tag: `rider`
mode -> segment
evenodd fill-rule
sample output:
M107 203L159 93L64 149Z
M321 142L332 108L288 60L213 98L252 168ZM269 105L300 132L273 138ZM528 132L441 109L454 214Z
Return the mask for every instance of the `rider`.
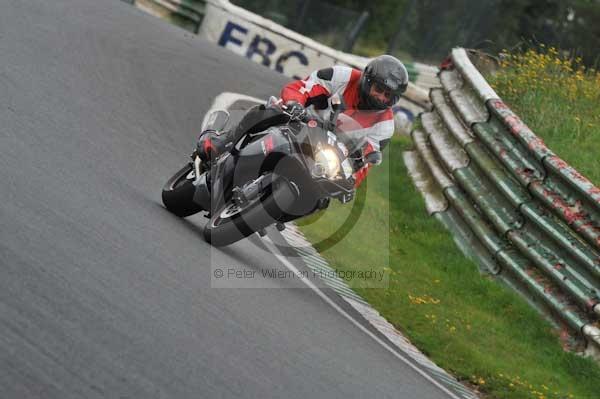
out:
M399 99L400 95L406 90L408 83L408 73L403 64L393 56L383 54L369 62L363 72L349 67L339 66L323 69L314 72L306 79L292 82L284 87L281 93L282 100L292 109L306 107L313 105L316 110L324 110L321 114L329 112L328 98L335 94L343 98L346 109L338 118L338 128L356 142L364 155L374 151L381 151L388 143L394 132L394 120L391 108ZM367 174L369 164L365 164L355 174L355 184L357 187Z
M335 66L315 71L305 79L291 82L282 88L281 97L289 112L300 114L308 107L313 106L313 112L324 118L331 110L330 97L337 93L344 101L346 110L338 117L338 128L353 140L364 155L374 151L381 151L388 143L394 132L394 120L391 108L399 99L400 95L406 90L408 83L408 73L403 64L395 57L388 55L382 55L370 61L363 71L344 66ZM233 133L233 140L246 132L248 128L264 122L261 112L256 109L245 116ZM223 152L214 147L223 147L206 138L201 137L197 148L218 153ZM369 164L361 166L355 173L355 186L358 186L367 174Z

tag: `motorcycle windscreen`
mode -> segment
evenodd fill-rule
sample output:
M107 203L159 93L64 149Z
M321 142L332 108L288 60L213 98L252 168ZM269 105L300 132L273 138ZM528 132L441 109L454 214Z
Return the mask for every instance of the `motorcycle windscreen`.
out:
M225 110L216 110L208 114L203 124L202 131L210 130L215 131L220 131L224 130L230 118L229 112Z

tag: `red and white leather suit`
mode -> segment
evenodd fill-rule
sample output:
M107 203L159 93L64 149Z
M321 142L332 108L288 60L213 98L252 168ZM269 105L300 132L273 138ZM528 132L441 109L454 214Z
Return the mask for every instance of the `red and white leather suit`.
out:
M391 138L394 132L394 120L391 108L379 111L359 110L361 71L345 66L336 66L322 70L315 71L305 79L292 82L288 84L282 89L281 97L284 102L294 100L306 107L314 104L314 110L321 118L327 118L332 109L328 98L337 93L345 101L346 109L339 117L337 124L339 129L352 138L362 149L364 155L375 150L380 150L380 143ZM367 164L354 173L356 188L367 175L370 164Z

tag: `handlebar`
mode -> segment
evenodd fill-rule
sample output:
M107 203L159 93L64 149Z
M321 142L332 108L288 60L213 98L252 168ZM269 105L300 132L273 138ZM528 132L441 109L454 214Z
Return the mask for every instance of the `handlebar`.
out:
M339 140L348 148L352 148L353 146L352 139L342 132L336 130L336 122L339 115L343 110L343 106L334 110L329 121L323 120L317 116L313 115L309 115L306 111L300 115L295 115L287 111L285 106L279 101L273 104L277 105L281 112L290 117L290 122L297 121L307 125L312 128L319 127L319 128L334 132ZM346 156L356 162L361 162L364 164L365 160L361 150L355 150ZM314 127L310 125L314 123ZM356 156L358 152L360 155Z

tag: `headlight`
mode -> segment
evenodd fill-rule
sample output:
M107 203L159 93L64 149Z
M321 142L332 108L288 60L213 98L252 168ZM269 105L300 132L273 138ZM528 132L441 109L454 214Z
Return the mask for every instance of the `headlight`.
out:
M315 161L314 173L316 176L323 177L331 178L335 177L338 173L340 168L340 163L339 158L335 151L329 148L317 150L314 157Z

